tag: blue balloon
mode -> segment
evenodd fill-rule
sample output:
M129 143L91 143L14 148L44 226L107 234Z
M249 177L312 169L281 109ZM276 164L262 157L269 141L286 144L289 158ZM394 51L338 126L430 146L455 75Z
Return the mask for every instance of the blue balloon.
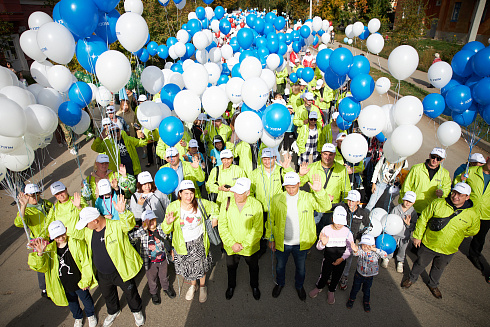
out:
M203 20L206 18L206 13L204 8L200 6L198 6L195 10L196 15L198 19L202 21Z
M230 40L229 44L232 48L234 52L238 52L240 49L240 45L239 45L237 37L232 37Z
M275 14L272 12L268 12L265 17L265 19L266 23L273 24L276 18L277 18L276 14Z
M77 43L76 48L76 55L77 59L81 66L91 74L95 74L95 66L99 56L103 53L108 50L107 43L102 39L96 35L92 35L84 39L80 39Z
M273 137L279 137L285 133L291 123L291 116L288 110L284 104L274 103L267 107L262 116L262 119L264 130L268 133Z
M304 25L299 29L301 37L306 38L308 38L311 34L311 29L306 25Z
M177 38L173 37L169 37L166 42L167 47L169 48L173 45L174 45L178 42Z
M176 117L172 116L168 116L162 120L159 126L159 135L162 140L166 144L171 147L175 146L182 138L184 134L184 127L180 119Z
M257 53L259 57L264 57L266 58L270 53L269 49L266 47L260 47L257 49ZM240 57L240 60L244 54L245 53L249 51L250 50L245 50ZM240 62L242 61L241 59Z
M363 40L367 39L369 37L370 33L367 26L364 26L364 30L363 31L359 36L360 39Z
M255 40L255 44L257 48L266 47L267 47L267 39L264 37L257 37Z
M351 80L350 88L353 97L358 101L364 101L370 97L374 90L375 84L373 79L370 75L366 74L359 74Z
M353 122L359 115L361 111L361 106L359 102L357 101L352 97L346 97L340 101L339 106L339 114L345 122Z
M345 75L348 73L353 62L353 56L349 49L343 48L336 48L331 54L329 60L332 71L338 75Z
M451 116L453 120L461 126L466 127L473 123L476 118L478 112L477 107L474 103L470 108L466 110L461 113L457 113L453 111Z
M221 74L224 75L230 75L231 73L231 71L230 71L228 66L227 63L222 63L222 70Z
M318 31L318 35L321 37L325 32L325 31L321 29Z
M209 23L210 23L208 19L206 17L205 19L201 21L202 25L203 30L204 29L208 29L209 27Z
M61 121L66 125L72 127L78 124L80 121L82 117L82 110L81 106L72 101L66 101L61 104L58 109L58 115Z
M156 42L152 41L148 43L147 48L148 52L151 56L155 56L157 53L158 44Z
M317 35L315 35L314 38L313 42L313 46L317 46L319 42L319 39Z
M484 106L490 104L490 78L488 77L481 79L479 82L474 85L472 92L473 97L475 101Z
M154 179L155 185L159 191L165 194L170 194L174 192L177 188L179 184L179 179L178 175L176 171L170 167L162 167L156 172Z
M254 14L250 14L246 16L246 23L249 27L254 28L255 26L255 22L257 18L258 17Z
M352 79L358 75L361 74L369 74L370 69L370 65L369 61L366 57L361 55L358 55L353 57L353 63L349 71L348 76Z
M462 84L457 81L452 79L452 80L449 81L448 84L441 89L441 95L445 97L445 96L448 91L456 86L460 85Z
M64 0L60 2L59 11L62 18L67 28L75 35L79 38L83 38L92 35L98 25L99 19L99 10L93 1L81 0Z
M310 82L314 79L315 75L314 70L310 67L305 67L301 73L301 77L304 81L308 83Z
M293 42L292 35L291 33L287 33L286 35L285 33L286 39L286 43L288 46Z
M465 77L469 77L473 72L471 61L472 56L476 53L473 52L468 50L461 50L454 55L451 62L451 66L453 70L454 73L460 76Z
M264 30L266 22L265 24L265 22L262 18L258 17L259 18L256 18L254 22L254 26L253 27L256 32L262 34Z
M352 126L352 122L348 122L343 119L339 114L337 117L336 123L339 129L343 131L347 130L348 129Z
M287 53L288 47L286 43L279 42L279 45L277 53L278 54L281 59L283 55Z
M470 88L464 85L456 86L447 92L445 98L447 106L454 112L461 113L467 110L471 106L472 102L472 97Z
M162 44L158 46L157 51L158 57L164 60L168 57L169 53L168 51L168 47L167 46Z
M171 69L171 71L180 73L181 75L184 71L183 70L182 64L178 63L176 63L172 65L170 69ZM180 87L179 90L180 92Z
M292 48L294 52L299 53L301 51L301 47L302 47L300 42L298 41L294 41L292 44Z
M396 240L391 235L387 234L383 234L377 237L375 242L376 248L380 249L384 251L388 254L390 254L394 252L396 248Z
M73 83L69 89L68 93L70 100L78 105L83 108L84 107L88 106L92 100L92 89L87 83L80 81L79 82Z
M202 26L201 22L197 19L194 18L194 19L189 20L186 25L187 25L187 30L189 33L191 37L197 32L202 30ZM226 32L225 34L227 34Z
M380 134L376 135L376 137L378 140L378 141L382 143L386 141L387 139L384 135L383 133L378 133Z
M443 112L443 115L447 116L451 116L452 115L452 111L446 104L446 106Z
M143 49L141 53L138 57L139 58L141 62L146 63L149 59L150 56L148 50L144 48Z
M284 17L280 16L276 18L273 23L277 31L281 30L285 27L286 23L286 21Z
M218 80L217 83L217 85L226 84L228 82L229 78L227 75L221 75Z
M240 64L238 63L239 64L235 64L232 69L231 74L232 77L238 77L242 78L241 74L240 73Z
M249 28L242 28L238 31L237 35L238 45L239 43L240 47L246 50L250 48L253 42L254 38L254 36L251 29Z
M289 78L292 83L296 83L298 81L298 77L296 73L294 72L290 74Z
M207 4L207 5L211 4L214 0L203 0L203 2Z
M480 109L480 114L481 116L488 125L490 125L490 105L485 105L487 106L482 106Z
M175 97L181 90L179 86L175 84L171 83L169 83L164 86L161 91L160 96L162 103L166 104L171 110L174 110L174 101ZM176 65L175 63L172 67Z
M333 90L337 89L344 84L346 79L346 75L339 75L335 74L331 68L328 68L325 73L324 77L326 82L329 87Z
M471 41L463 46L462 50L467 50L476 53L481 50L485 48L485 47L482 42L476 41Z
M100 10L104 12L109 12L115 9L120 0L92 0L94 3L98 8Z
M169 4L170 0L158 0L158 1L161 5L165 7Z
M215 12L215 16L218 20L222 19L225 13L225 11L223 7L221 6L217 6L214 11Z
M279 49L279 41L274 39L268 39L267 43L267 47L271 53L277 53Z
M54 6L52 15L54 22L56 22L65 27L67 27L60 15L59 8L60 2L59 2ZM76 36L74 36L75 38L75 40L77 40Z
M251 50L244 50L241 54L239 58L239 62L241 63L245 58L250 57L256 57L255 54L255 52ZM262 52L260 53L264 53L264 51L269 51L265 48L258 49Z
M194 45L191 43L186 43L186 57L189 58L193 56L196 50Z
M120 13L115 9L107 13L99 12L99 17L97 26L94 33L107 43L111 44L118 40L117 39L116 30L115 31L117 21L120 17Z
M321 71L325 73L326 71L330 66L329 58L333 52L333 50L326 48L327 49L322 49L322 50L318 52L316 59L317 66Z
M347 44L349 39L348 39L346 36L343 40L345 44Z
M444 97L440 94L435 93L431 93L424 98L422 102L424 110L424 112L427 116L431 118L435 118L442 114L443 113L446 106L445 103Z
M268 34L275 33L275 29L272 23L265 23L264 29L262 34L267 36Z
M302 77L302 75L304 68L299 68L296 70L296 74L299 79L303 78Z
M478 75L482 77L485 77L490 75L490 47L485 47L487 48L482 49L479 51L473 56L471 61L472 63L473 72Z
M300 41L301 37L300 31L298 30L296 30L292 32L293 43L295 41Z
M464 85L465 85L471 88L479 82L482 78L479 76L474 74L468 78L465 82Z
M276 35L279 42L284 43L286 43L286 35L283 33L277 33Z

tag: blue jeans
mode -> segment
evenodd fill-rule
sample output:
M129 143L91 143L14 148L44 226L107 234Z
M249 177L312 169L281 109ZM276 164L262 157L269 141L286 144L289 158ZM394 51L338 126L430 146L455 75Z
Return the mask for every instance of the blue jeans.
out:
M357 295L357 294L361 288L361 284L362 286L362 290L364 295L363 298L363 302L365 302L369 303L370 301L370 289L372 285L374 276L366 277L362 276L356 269L356 272L354 276L354 279L352 289L349 297L350 297L351 300L355 300Z
M93 316L95 314L94 303L89 290L83 290L79 289L74 292L66 292L66 296L68 301L69 308L73 315L74 319L83 319L83 313L78 300L79 299L81 300L84 306L84 309L87 317Z
M290 254L292 254L295 264L296 268L295 275L295 288L300 290L303 286L305 278L305 262L307 255L307 250L300 250L300 245L284 245L284 252L277 250L275 252L277 261L276 266L276 283L280 286L285 286L285 268Z
M380 182L379 182L377 183L376 184L376 189L374 193L372 194L368 203L365 208L366 210L370 211L374 208L376 204L383 194L388 186L388 184Z

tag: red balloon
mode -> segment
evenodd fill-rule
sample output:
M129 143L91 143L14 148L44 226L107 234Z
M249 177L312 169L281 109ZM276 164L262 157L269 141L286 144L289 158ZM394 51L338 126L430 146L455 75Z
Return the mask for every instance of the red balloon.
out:
M242 23L241 21L240 26L242 29L245 25L245 23L243 22Z
M233 18L230 18L229 21L231 23L233 23Z
M329 24L331 27L333 25L332 21L330 21Z
M231 23L231 27L234 28L236 28L236 25L233 23Z

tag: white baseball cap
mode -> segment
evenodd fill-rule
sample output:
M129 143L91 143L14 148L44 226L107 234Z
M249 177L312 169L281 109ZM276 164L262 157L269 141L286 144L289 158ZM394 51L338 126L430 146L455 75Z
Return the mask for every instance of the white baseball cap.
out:
M108 155L104 154L99 154L96 159L96 162L99 163L108 163L110 162L109 157Z
M32 194L39 193L41 192L39 186L36 184L28 184L26 185L25 186L24 193L27 194Z
M144 171L139 174L138 175L138 183L142 185L148 183L150 183L154 181L152 177L150 172L146 171Z
M338 206L334 209L333 214L333 223L337 224L346 225L347 223L347 213L344 207L340 206Z
M110 105L108 106L107 106L106 110L106 114L115 113L115 109L114 106Z
M166 157L171 157L175 156L179 154L178 150L174 147L170 147L166 149L166 154L165 152Z
M314 95L312 93L308 92L307 91L304 95L304 98L307 100L314 100Z
M113 193L112 192L112 187L110 181L107 179L101 179L97 184L99 195L104 195Z
M142 102L147 101L147 96L143 94L141 94L138 98L138 102Z
M316 84L316 88L321 88L319 87L323 86L324 81L322 79L318 79L320 80L317 80Z
M295 61L295 63L300 61L299 58L296 58Z
M51 184L50 189L53 196L65 190L66 190L66 188L64 184L62 182L58 181Z
M233 158L233 154L231 150L227 149L226 149L222 151L221 151L220 155L220 159L229 158Z
M146 210L142 213L141 218L141 220L144 221L148 220L155 219L157 218L156 214L151 210Z
M416 199L416 193L412 191L407 191L402 199L403 200L410 201L408 202L415 203Z
M75 227L77 230L81 230L86 227L87 224L101 216L100 212L95 208L93 207L86 207L81 210L79 215L80 219L76 224Z
M289 95L290 93L290 89L285 89L284 92L285 95Z
M188 144L189 149L190 148L193 148L198 147L198 143L197 140L193 139L191 139Z
M299 175L295 172L287 172L284 177L284 181L282 185L284 186L297 185L299 182L300 184L300 179Z
M339 115L339 112L334 112L332 115L332 120L336 120Z
M230 190L230 191L238 194L242 194L250 190L251 182L251 180L245 177L240 177L242 178L238 178L235 184Z
M318 115L316 111L312 110L311 110L308 117L310 119L318 119Z
M459 182L461 183L457 183L452 189L452 190L457 192L461 194L470 195L471 193L471 187L467 184L463 182Z
M360 246L362 244L368 245L370 246L375 245L375 240L374 236L373 236L369 234L364 234L365 235L362 235L360 243L359 241Z
M336 146L330 143L325 143L322 147L322 152L329 152L336 153Z
M433 154L438 156L444 159L446 158L446 151L444 149L436 147L436 148L433 149L430 154L432 155Z
M336 142L337 141L346 137L347 135L346 133L342 132L343 133L339 133L336 138Z
M361 195L359 191L355 190L352 190L348 192L348 196L344 199L348 200L355 201L360 201L361 199Z
M262 151L262 156L260 157L265 158L272 158L274 157L274 153L273 153L272 149L268 148L264 148Z
M311 53L310 49L306 49L305 53L306 52L307 53Z
M483 155L479 153L473 153L475 154L471 154L469 161L470 162L476 162L484 164L486 163L486 161Z
M194 183L190 180L182 180L182 181L179 186L179 191L180 191L188 189L195 189L195 187Z
M102 121L102 126L109 125L113 124L112 123L111 119L107 117L105 118L103 118Z
M48 230L51 241L58 237L66 233L66 228L62 222L58 220L51 222L48 227Z

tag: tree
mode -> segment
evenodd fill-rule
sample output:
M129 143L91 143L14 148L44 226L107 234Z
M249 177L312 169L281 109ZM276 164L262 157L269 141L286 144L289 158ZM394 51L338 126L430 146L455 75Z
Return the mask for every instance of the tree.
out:
M427 0L404 0L398 2L397 15L395 22L395 26L393 35L393 39L399 44L405 43L410 40L414 40L419 38L424 34L426 29L425 22L427 19L426 11L427 7Z

